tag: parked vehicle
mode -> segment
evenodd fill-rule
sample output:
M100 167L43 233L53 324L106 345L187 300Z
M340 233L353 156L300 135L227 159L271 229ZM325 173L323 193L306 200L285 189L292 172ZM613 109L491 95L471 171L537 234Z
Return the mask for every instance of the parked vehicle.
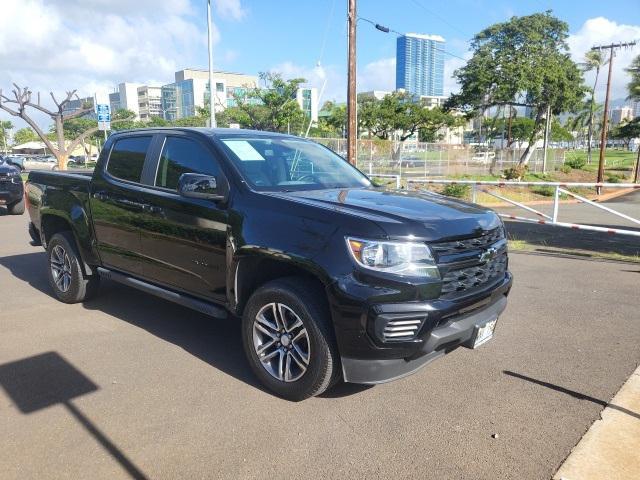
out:
M23 214L25 210L24 189L23 183L19 169L2 159L0 162L0 205L6 206L9 214L15 215L19 215Z
M62 302L80 302L95 294L102 276L219 318L228 314L241 318L244 349L253 372L268 388L287 399L299 400L321 393L339 379L356 383L380 383L404 377L459 346L474 348L492 338L497 319L505 307L513 276L508 272L507 246L502 221L489 209L430 193L376 189L368 178L330 150L311 141L287 135L232 129L138 129L111 134L92 174L31 172L26 187L33 238L47 250L49 284Z
M58 163L54 156L26 156L24 157L12 157L10 161L13 164L18 166L22 170L58 170Z
M26 157L22 156L12 155L10 155L5 157L5 162L16 167L21 171L25 170L24 165L24 161Z
M484 163L488 163L492 161L495 157L496 155L494 151L477 151L479 152L475 152L472 158L472 161L477 162Z

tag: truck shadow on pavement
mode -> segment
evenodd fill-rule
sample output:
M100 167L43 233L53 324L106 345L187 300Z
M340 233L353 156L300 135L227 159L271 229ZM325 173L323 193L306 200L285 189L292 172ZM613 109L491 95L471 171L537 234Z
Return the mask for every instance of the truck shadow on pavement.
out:
M640 419L640 413L635 412L600 399L572 390L544 381L508 370L502 370L505 375L520 379L542 386L567 395L580 400L584 400L619 411L635 418Z
M83 303L83 307L89 310L97 310L147 331L153 335L179 347L228 375L271 395L255 378L245 357L242 345L240 320L234 316L223 320L212 318L187 308L102 278L99 292L96 298ZM0 264L8 269L16 277L49 296L54 297L47 279L45 251L34 253L9 256L0 258ZM324 398L335 398L353 395L371 386L340 383L323 395Z

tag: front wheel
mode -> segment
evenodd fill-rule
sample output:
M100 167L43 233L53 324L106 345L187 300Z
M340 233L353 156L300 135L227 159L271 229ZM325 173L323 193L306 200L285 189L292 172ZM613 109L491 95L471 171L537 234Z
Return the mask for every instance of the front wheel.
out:
M243 345L252 370L267 388L283 398L299 401L322 393L338 379L340 370L339 359L330 317L323 290L304 278L290 277L269 282L257 290L250 298L245 308L242 321Z
M12 215L22 215L25 211L25 202L24 195L20 200L12 204L7 206L8 213Z

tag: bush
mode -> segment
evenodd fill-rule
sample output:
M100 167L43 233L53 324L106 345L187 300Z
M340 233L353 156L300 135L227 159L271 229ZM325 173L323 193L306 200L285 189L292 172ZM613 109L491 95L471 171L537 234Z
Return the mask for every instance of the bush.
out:
M576 158L572 158L565 161L565 165L568 166L573 169L583 169L586 164L586 159L581 157L574 157Z
M442 189L442 194L446 196L458 198L467 198L469 194L471 186L467 184L448 184Z
M571 167L567 165L563 165L559 170L563 173L565 174L569 174L570 173L572 169Z
M610 174L606 176L606 182L609 183L621 183L624 179L625 177L621 175L614 174Z
M528 170L528 165L516 165L516 166L503 170L503 176L508 180L519 180L524 177Z
M551 197L555 195L555 188L551 186L535 186L531 188L531 192L532 192L539 195L547 197Z

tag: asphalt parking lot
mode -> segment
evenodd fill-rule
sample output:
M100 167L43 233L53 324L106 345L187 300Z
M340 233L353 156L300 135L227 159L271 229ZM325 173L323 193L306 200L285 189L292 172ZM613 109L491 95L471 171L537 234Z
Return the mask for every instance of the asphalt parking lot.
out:
M239 325L235 320L220 321L106 281L98 298L83 305L65 305L52 298L46 278L45 254L40 247L31 247L26 229L28 218L0 215L0 470L2 479L81 478L328 478L549 479L603 408L640 362L639 264L569 258L531 253L513 253L510 260L515 282L508 307L498 323L496 338L476 351L459 349L407 379L374 387L341 385L321 397L293 404L263 392L251 373L241 350Z

